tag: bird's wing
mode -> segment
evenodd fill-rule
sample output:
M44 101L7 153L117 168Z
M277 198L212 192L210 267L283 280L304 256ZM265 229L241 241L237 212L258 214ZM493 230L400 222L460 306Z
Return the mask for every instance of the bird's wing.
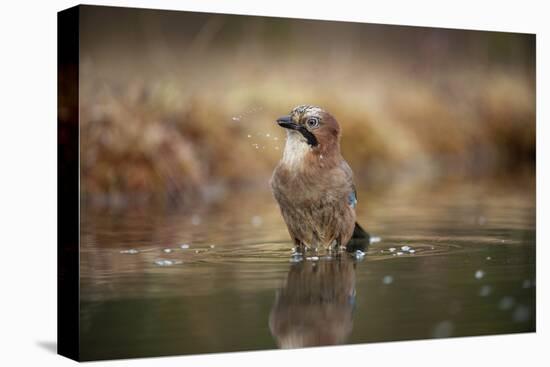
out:
M353 208L355 208L357 204L357 194L354 183L353 182L353 173L350 166L349 165L345 160L342 160L341 168L345 173L349 182L350 187L350 191L347 196L348 204L349 205Z
M352 185L352 190L348 195L348 204L353 208L355 208L357 204L357 195L356 190L354 185Z

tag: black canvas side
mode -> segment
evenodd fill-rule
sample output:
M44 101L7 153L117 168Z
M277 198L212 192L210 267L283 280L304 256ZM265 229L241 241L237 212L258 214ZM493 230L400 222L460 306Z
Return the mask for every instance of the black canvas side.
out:
M58 354L79 361L79 205L79 67L79 6L58 12L58 33L57 37L58 51L58 140L57 144L58 180L57 188L58 220L57 228L58 238L58 247L57 332L57 342Z

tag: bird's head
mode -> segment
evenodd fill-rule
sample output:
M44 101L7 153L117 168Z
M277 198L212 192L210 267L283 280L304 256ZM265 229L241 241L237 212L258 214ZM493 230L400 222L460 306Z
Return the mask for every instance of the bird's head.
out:
M333 116L319 107L310 105L301 105L293 109L290 114L277 119L277 123L288 131L288 138L294 140L303 142L313 148L321 149L329 147L338 147L340 136L340 128L338 123Z
M290 114L277 119L277 123L287 131L287 138L282 162L288 166L297 167L304 167L304 162L306 167L326 167L337 162L340 155L340 128L338 123L334 117L319 107L308 105L302 105L293 109Z

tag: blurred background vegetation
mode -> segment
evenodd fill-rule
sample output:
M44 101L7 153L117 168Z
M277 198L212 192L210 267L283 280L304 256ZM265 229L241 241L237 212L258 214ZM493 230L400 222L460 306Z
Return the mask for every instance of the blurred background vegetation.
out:
M375 190L396 185L414 185L452 180L487 178L505 180L514 177L535 177L535 35L244 16L83 6L81 12L80 74L81 194L89 202L103 206L160 203L181 204L222 199L233 190L270 190L267 182L283 151L285 134L273 121L299 104L316 104L331 112L343 127L342 151L354 170L357 188ZM60 109L60 123L72 119Z

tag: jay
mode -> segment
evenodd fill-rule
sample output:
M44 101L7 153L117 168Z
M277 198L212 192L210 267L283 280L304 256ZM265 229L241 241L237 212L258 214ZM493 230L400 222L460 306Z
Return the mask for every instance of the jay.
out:
M341 155L340 148L341 129L336 119L331 114L316 106L302 105L293 109L290 114L277 119L278 125L286 130L287 136L282 158L275 169L270 182L274 196L279 206L290 235L299 252L311 249L344 250L355 251L359 242L361 250L369 241L369 236L356 221L356 213L357 197L351 168Z

